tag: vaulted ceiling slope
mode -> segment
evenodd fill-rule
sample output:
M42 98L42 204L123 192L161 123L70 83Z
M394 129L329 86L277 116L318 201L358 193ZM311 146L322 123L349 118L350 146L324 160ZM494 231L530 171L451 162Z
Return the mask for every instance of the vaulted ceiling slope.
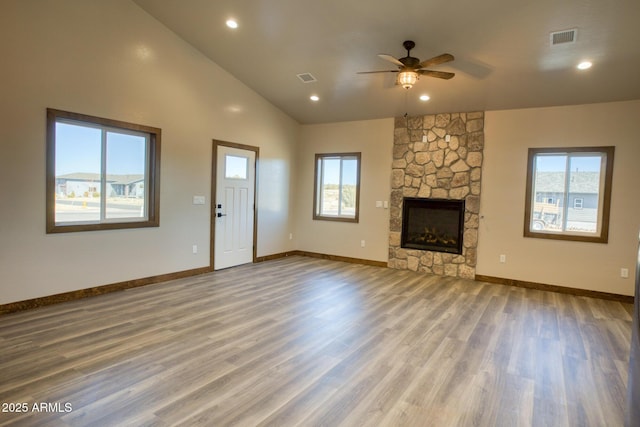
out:
M508 109L640 99L640 0L548 0L526 1L500 0L373 0L368 2L360 0L134 0L138 5L213 61L299 122L306 124L449 112ZM455 61L429 68L456 73L451 81L421 76L413 88L406 90L395 84L396 73L355 74L360 71L395 69L394 65L377 56L382 53L400 58L407 54L402 45L404 40L413 40L417 44L410 54L423 60L446 52L455 56ZM577 29L574 42L551 45L551 32ZM584 59L593 62L592 68L584 71L575 68ZM296 75L309 72L317 81L305 83ZM238 27L233 31L224 24L230 18L237 19ZM425 103L417 98L424 93L431 98ZM319 101L310 101L310 95L318 95Z

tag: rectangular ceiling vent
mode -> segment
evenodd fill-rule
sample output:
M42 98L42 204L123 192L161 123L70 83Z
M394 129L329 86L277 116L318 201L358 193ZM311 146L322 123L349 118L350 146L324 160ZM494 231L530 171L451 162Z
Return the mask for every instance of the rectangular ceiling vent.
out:
M568 30L564 30L550 33L551 46L570 43L575 43L577 34L577 29L570 29Z
M297 74L297 77L304 83L309 83L316 82L317 80L312 74L308 73L303 73L301 74Z

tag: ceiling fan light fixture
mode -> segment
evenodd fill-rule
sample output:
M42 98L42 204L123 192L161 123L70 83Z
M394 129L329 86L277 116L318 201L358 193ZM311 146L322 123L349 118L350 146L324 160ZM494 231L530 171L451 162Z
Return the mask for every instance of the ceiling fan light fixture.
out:
M410 89L416 82L418 78L418 74L414 71L403 71L398 74L398 78L397 80L398 84L402 85L402 87L406 89Z

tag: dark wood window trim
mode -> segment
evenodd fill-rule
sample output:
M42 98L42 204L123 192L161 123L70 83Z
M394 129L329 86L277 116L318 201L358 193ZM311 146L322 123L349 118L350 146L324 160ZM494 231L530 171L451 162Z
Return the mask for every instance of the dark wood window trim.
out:
M161 129L153 127L87 115L47 108L46 154L46 233L58 233L87 231L155 227L159 227L160 171L160 165ZM149 135L149 144L147 164L148 175L146 208L147 212L147 219L143 221L132 221L72 224L67 225L55 223L55 196L56 186L55 169L56 161L55 157L56 149L55 141L56 131L56 122L60 119L95 125L145 133Z
M540 148L529 148L528 154L525 201L524 237L528 237L558 240L603 243L608 243L608 235L610 212L610 205L612 186L613 167L615 146L600 146L598 147L562 147ZM543 153L562 154L585 153L602 153L606 155L604 183L603 190L600 199L602 202L602 215L600 219L601 222L599 235L594 236L590 236L582 234L574 234L562 232L555 233L543 232L531 230L533 186L534 162L536 155Z
M315 155L314 176L313 207L313 220L321 220L358 223L359 219L360 184L361 168L361 152L352 152L350 153L324 153ZM318 213L318 196L319 182L318 169L319 159L337 157L341 158L350 157L354 157L357 159L355 208L355 217L332 216L322 215Z

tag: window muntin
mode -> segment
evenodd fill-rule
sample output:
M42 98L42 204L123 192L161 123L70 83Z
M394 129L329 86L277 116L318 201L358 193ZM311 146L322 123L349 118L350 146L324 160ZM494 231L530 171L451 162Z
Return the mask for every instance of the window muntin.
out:
M608 239L608 229L612 171L613 165L614 147L579 147L575 148L553 148L529 149L526 196L524 236L529 237L606 243Z
M159 189L160 129L73 113L47 109L47 233L158 226L159 222Z
M316 154L315 165L314 210L313 219L358 222L360 167L360 153L343 153L339 154Z

